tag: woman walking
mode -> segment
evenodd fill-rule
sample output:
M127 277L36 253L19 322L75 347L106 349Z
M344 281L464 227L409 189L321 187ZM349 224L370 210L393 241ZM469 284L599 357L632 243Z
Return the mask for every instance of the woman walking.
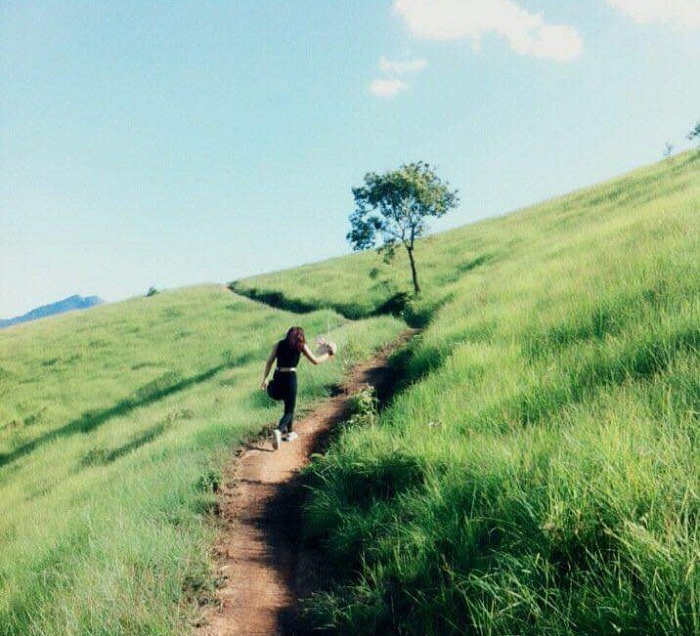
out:
M266 390L272 399L284 401L284 412L277 426L273 431L273 449L278 450L281 441L291 441L298 436L292 430L297 391L297 381L296 370L302 354L314 365L320 364L332 358L336 350L336 346L332 343L320 342L320 346L316 354L312 353L307 344L304 331L301 327L295 326L289 329L285 338L275 344L266 362L261 386L262 390ZM270 371L276 360L277 365L271 383L267 379Z

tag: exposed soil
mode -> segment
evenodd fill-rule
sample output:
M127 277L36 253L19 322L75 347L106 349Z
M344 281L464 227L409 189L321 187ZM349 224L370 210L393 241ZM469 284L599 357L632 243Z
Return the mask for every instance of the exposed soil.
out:
M272 635L289 636L300 633L297 626L298 600L314 588L324 575L322 562L311 550L302 546L299 540L300 508L304 493L298 476L299 470L309 462L312 453L321 451L332 427L348 417L348 398L368 385L374 386L379 396L386 395L394 379L386 360L391 352L410 338L416 332L409 330L396 342L353 370L335 394L293 427L299 436L295 441L281 444L279 451L274 451L269 437L248 445L227 469L219 496L222 530L216 549L222 585L217 592L214 605L208 606L196 636Z

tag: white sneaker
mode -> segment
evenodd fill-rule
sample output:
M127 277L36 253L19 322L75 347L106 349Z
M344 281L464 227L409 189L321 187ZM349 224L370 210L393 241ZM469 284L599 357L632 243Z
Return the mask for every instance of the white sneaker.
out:
M282 435L279 429L274 429L273 432L273 437L272 442L273 448L274 450L278 450L280 445Z
M290 442L298 438L298 434L295 432L291 432L287 435L286 440L286 441Z

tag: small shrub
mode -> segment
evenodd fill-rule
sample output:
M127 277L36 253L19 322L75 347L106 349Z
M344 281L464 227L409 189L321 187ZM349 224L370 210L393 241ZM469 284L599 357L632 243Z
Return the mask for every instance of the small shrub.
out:
M356 393L349 399L349 406L351 414L347 424L354 426L372 426L376 424L378 416L378 410L379 402L376 396L375 387L368 385Z

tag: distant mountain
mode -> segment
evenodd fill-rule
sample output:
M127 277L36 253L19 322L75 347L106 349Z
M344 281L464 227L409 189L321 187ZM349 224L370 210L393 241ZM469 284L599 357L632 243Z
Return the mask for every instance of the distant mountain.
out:
M12 325L35 320L70 311L86 309L104 303L102 299L96 296L83 297L79 295L73 295L63 300L34 309L20 316L9 319L0 319L0 328L8 327Z

